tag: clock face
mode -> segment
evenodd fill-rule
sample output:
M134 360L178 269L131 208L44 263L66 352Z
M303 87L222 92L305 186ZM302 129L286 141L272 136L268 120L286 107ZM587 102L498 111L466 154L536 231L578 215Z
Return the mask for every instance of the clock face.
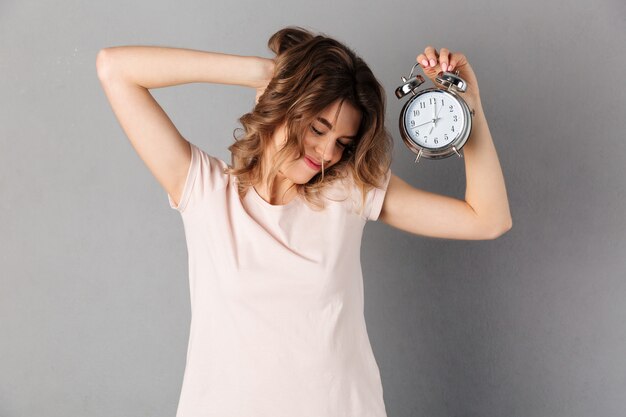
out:
M448 92L441 90L425 91L415 97L407 106L404 117L404 125L409 136L414 143L425 148L438 149L446 146L461 134L466 121L463 110L458 100Z

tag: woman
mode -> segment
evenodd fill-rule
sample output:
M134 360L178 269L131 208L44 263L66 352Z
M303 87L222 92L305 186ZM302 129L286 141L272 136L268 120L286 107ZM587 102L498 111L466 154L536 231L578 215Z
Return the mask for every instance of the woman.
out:
M469 86L464 98L475 112L472 136L464 148L467 177L466 202L414 188L390 172L392 140L384 125L385 93L367 65L346 46L327 36L313 34L299 27L286 27L270 37L269 46L276 55L273 60L182 49L136 46L104 48L97 57L98 75L115 114L138 154L166 191L170 206L181 213L187 239L192 316L186 366L177 417L205 416L286 417L386 417L379 371L373 355L364 319L360 243L365 222L378 220L417 235L454 239L494 239L512 226L501 170L482 109L475 76L464 55L428 47L416 58L431 79L441 70L458 70ZM232 165L210 155L182 137L148 89L192 82L207 82L248 86L257 89L255 109L240 118L245 133L230 146Z

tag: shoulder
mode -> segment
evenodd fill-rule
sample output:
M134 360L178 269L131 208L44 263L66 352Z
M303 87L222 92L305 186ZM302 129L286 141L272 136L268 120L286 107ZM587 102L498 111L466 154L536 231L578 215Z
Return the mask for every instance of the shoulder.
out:
M223 160L208 153L195 144L189 142L191 149L191 160L178 206L170 197L170 207L184 213L187 209L206 204L207 200L211 198L214 191L225 188L229 183L231 176L224 171L228 166Z
M195 162L196 166L197 174L201 176L206 180L205 185L217 186L222 183L228 180L229 175L227 172L228 164L220 158L210 154L197 145L191 144L192 152L192 168Z
M327 194L329 198L336 200L342 201L350 207L351 211L358 214L364 221L376 221L383 205L384 197L392 175L390 168L385 175L380 181L379 186L368 184L362 186L356 183L352 170L347 167L342 170L343 176L331 184Z

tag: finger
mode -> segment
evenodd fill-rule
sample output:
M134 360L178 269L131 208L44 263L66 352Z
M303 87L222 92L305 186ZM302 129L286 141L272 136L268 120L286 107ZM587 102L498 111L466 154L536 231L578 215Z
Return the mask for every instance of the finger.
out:
M421 64L423 68L425 68L429 66L429 63L425 54L422 53L417 56L416 60Z
M435 67L437 63L437 52L434 47L428 45L425 49L425 54L427 58L429 61L429 66L431 67Z
M452 71L455 68L460 65L463 65L465 62L465 56L461 53L453 53L450 59L450 65L448 71Z
M449 56L450 54L448 49L446 48L441 48L439 57L439 61L442 71L447 71L447 67L449 62Z

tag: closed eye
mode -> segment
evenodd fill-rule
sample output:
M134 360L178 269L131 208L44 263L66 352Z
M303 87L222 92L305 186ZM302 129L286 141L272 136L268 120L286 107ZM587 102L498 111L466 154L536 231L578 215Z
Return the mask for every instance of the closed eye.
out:
M319 131L312 126L310 127L313 132L317 135L319 136L322 135L322 132Z
M316 128L311 125L310 127L313 132L318 136L321 136L325 133L318 131ZM341 145L342 148L345 148L351 144L349 143L343 143L339 141L337 141L337 144Z

